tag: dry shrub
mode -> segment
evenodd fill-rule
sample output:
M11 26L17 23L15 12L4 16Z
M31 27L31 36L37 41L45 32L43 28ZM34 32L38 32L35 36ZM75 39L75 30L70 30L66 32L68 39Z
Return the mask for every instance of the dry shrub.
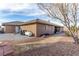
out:
M64 31L65 35L70 36L71 36L70 32L68 31Z

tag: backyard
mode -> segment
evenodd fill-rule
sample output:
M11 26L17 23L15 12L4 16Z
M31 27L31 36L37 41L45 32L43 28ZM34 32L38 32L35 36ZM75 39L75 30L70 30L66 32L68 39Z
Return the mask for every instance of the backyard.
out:
M70 37L68 37L63 34L56 34L56 35L45 37L47 38L39 38L41 37L35 38L31 38L31 40L27 41L29 40L23 40L25 41L20 40L22 41L18 43L13 42L13 44L11 40L10 42L8 41L10 43L11 43L13 47L12 46L13 50L14 48L13 53L7 54L8 55L12 56L10 55L14 56L18 55L25 56L66 56L64 55L68 56L66 55L71 56L75 56L73 55L78 56L79 56L79 47L78 43L77 45L72 42L74 42L72 38Z

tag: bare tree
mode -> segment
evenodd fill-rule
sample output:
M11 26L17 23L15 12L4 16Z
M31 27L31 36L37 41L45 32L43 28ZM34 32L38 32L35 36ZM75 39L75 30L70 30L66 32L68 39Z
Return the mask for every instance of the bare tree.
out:
M76 3L39 3L36 5L38 5L40 9L41 9L45 12L46 12L47 15L53 19L54 18L55 18L61 21L61 22L68 30L75 42L77 45L79 43L78 32L77 26L78 18L78 4ZM72 28L71 29L71 27L72 27ZM73 30L74 30L74 31L73 32Z

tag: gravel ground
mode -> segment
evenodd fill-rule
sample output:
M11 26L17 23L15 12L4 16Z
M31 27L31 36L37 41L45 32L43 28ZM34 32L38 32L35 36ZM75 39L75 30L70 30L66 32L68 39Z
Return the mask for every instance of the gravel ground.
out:
M10 54L9 53L9 57L10 55L17 56L79 56L79 44L75 44L72 42L74 42L72 38L70 37L69 37L62 35L55 35L45 38L41 38L41 40L32 42L24 43L18 45L22 45L23 48L23 45L27 45L32 44L32 47L34 45L33 49L30 49L26 51L22 52L19 53L21 54L14 54L16 53ZM42 39L43 39L43 40L42 41ZM15 50L15 52L16 52L16 51Z
M28 56L79 56L79 45L77 45L73 44L73 40L71 38L67 37L63 37L57 41L55 39L54 43L52 40L52 43L48 43L48 45L43 47L35 48L31 50L25 51L27 52L21 53L21 55L25 56L23 55ZM49 38L49 40L50 40L50 39ZM53 38L53 40L54 40L54 39Z
M71 37L66 37L66 36L59 36L59 35L57 36L55 35L55 36L51 36L52 37L44 38L44 40L36 41L36 42L28 42L28 43L26 43L26 44L35 44L36 46L39 46L35 48L35 47L33 49L30 49L26 51L19 54L18 54L17 55L20 55L20 56L79 56L79 45L78 44L77 45L73 43L74 42L73 39ZM16 55L16 54L13 54L13 55ZM25 43L24 44L25 44Z
M0 41L3 40L24 40L29 38L31 38L23 35L17 34L13 34L9 33L7 34L0 34Z

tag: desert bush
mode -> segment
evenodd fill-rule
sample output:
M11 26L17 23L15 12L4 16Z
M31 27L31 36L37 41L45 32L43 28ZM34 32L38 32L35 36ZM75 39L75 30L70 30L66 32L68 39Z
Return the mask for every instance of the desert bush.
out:
M64 31L66 36L71 36L70 32L68 31Z
M72 33L74 33L78 31L78 28L75 26L71 26L70 29ZM64 31L67 36L71 36L71 33L67 30L68 31Z

